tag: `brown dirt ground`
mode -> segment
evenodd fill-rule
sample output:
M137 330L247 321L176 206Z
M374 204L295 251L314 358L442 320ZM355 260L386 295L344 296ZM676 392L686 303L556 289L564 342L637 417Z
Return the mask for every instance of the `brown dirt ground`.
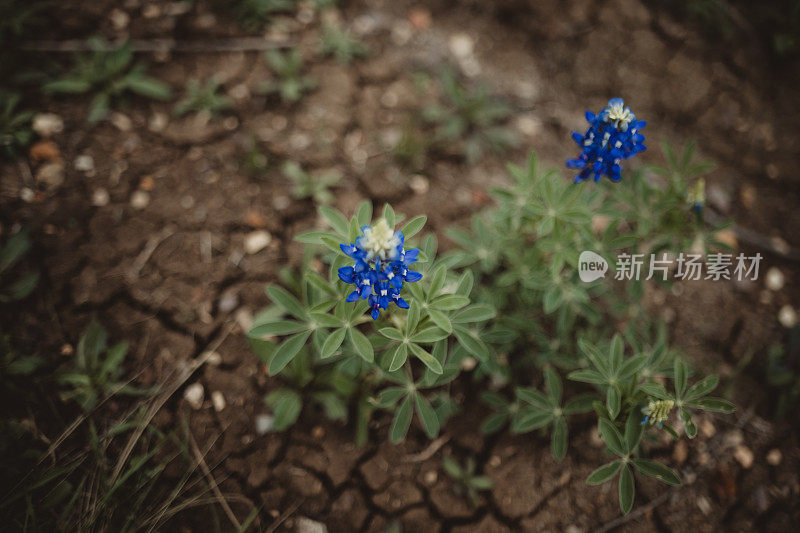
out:
M133 123L125 132L108 123L86 128L86 101L47 99L43 108L63 116L67 128L54 138L67 162L87 153L95 160L95 172L79 172L69 164L63 186L39 193L32 204L17 199L25 178L17 167L2 167L2 223L19 221L36 226L36 252L44 273L29 314L14 318L20 340L43 354L57 354L64 343L73 344L94 312L116 337L132 342L130 372L149 385L220 340L221 364L204 366L192 380L203 383L207 398L202 410L191 410L178 393L157 422L167 425L187 416L200 446L218 438L208 458L224 491L244 495L261 508L263 528L281 516L283 529L291 529L300 515L326 523L331 531L379 531L396 519L409 531L593 530L607 526L628 530L787 530L800 516L798 426L769 422L770 394L760 373L767 347L785 335L775 316L782 304L798 303L798 264L765 251L764 267L779 266L787 276L787 289L776 294L765 291L762 284L690 283L656 299L677 345L694 357L698 365L722 373L741 409L732 417L702 417L700 436L686 447L663 441L656 454L682 472L686 485L673 489L640 479L635 514L620 524L615 484L587 488L583 480L605 458L589 419L571 427L570 453L561 464L552 460L546 439L536 435L479 437L475 431L486 411L469 385L456 396L465 411L444 428L445 445L427 461L409 460L430 444L417 427L401 446L385 443L388 419L376 420L369 445L360 450L352 444L352 429L326 421L319 413L306 412L299 425L282 434L255 435L254 416L268 411L261 398L275 384L258 365L238 327L222 339L228 324L240 323L267 302L262 289L282 265L298 265L302 249L291 240L296 233L319 223L310 202L293 200L276 164L256 178L242 168L243 148L251 131L274 162L288 157L313 170L335 168L345 175L334 204L347 213L364 198L393 203L399 212L429 214L430 229L441 236L446 225L462 222L483 205L487 187L505 182L504 161L522 162L529 147L557 166L574 152L568 132L582 127L584 108L599 108L609 96L622 95L648 124L646 162L659 162L657 143L697 138L704 154L720 164L711 177L719 210L749 228L800 248L797 112L798 90L790 70L776 70L756 45L717 50L696 30L636 1L430 2L431 27L417 31L408 25L413 1L345 2L341 19L365 31L372 57L348 67L317 56L308 62L321 87L292 108L253 95L237 101L233 123L196 128L189 119L173 121L157 134L147 127L154 113L169 113L171 105L133 99L123 111ZM471 167L445 154L430 156L422 171L431 187L419 195L408 187L408 175L382 146L417 108L412 72L453 61L448 39L461 32L471 36L480 76L514 105L523 147L503 158L489 157ZM249 93L270 74L257 53L176 54L152 59L152 73L179 89L189 77L221 76L227 90L243 85ZM241 34L231 20L204 27L207 5L201 2L185 15L147 18L142 7L131 8L130 35L141 38L173 36L188 40ZM457 496L440 466L442 453L474 457L496 486L473 508ZM114 2L64 3L62 37L84 36L98 26L113 37L109 18ZM290 37L311 57L319 36L318 25L295 22ZM272 233L273 242L257 255L243 253L244 238L256 225ZM137 211L129 197L152 178L149 205ZM92 192L102 187L111 193L108 206L91 207ZM207 399L210 391L222 391L228 406L218 414ZM756 459L747 469L733 455L745 445ZM775 447L783 452L780 466L769 465L764 457ZM222 295L236 299L235 311L220 311ZM751 364L734 376L738 361L753 353ZM159 243L144 262L148 243ZM244 518L248 507L234 507Z

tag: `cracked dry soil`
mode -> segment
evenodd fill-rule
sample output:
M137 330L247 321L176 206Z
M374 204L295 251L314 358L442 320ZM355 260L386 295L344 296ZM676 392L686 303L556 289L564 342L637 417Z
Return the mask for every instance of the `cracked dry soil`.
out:
M219 364L206 364L188 382L202 382L207 400L195 411L177 393L155 420L167 427L186 417L202 450L212 443L207 459L223 492L243 495L261 508L260 525L291 531L300 515L325 523L330 531L380 531L396 519L408 531L658 530L663 531L761 530L786 531L799 519L798 426L769 422L771 394L761 373L767 347L785 335L775 316L781 305L798 302L798 264L743 241L741 250L765 254L765 266L781 267L790 283L765 300L761 286L697 282L669 295L654 289L653 311L669 319L671 338L701 366L725 375L740 410L732 417L700 417L700 435L685 448L660 441L653 455L679 470L687 483L675 490L638 477L637 503L631 518L620 522L615 484L587 488L584 478L605 459L589 418L570 426L570 453L556 464L542 435L481 437L476 430L486 412L474 383L458 383L451 391L464 410L443 429L443 447L429 458L417 460L430 443L414 425L406 442L397 446L386 443L388 419L377 418L366 448L353 445L352 428L325 421L320 413L305 412L297 426L284 433L256 434L254 417L267 411L262 395L276 385L252 355L240 328L266 301L263 284L275 281L279 267L299 265L303 249L291 240L297 232L319 224L311 202L292 200L287 182L272 163L259 177L247 173L242 164L244 147L252 133L273 162L291 158L314 172L334 168L344 175L334 205L347 214L365 197L379 204L388 201L406 215L424 213L446 249L445 227L464 222L487 202L486 188L505 183L504 161L522 162L529 147L557 166L573 153L568 132L581 127L584 108L600 106L610 96L623 95L649 123L647 161L658 162L657 142L698 138L703 154L719 163L708 182L722 192L710 207L760 233L799 247L797 86L786 83L795 71L774 69L758 47L745 44L720 52L698 31L636 1L429 2L432 25L418 30L408 24L413 1L343 2L340 13L345 24L362 24L373 55L348 67L313 55L319 25L295 23L290 37L305 53L319 88L293 107L249 95L236 101L235 122L196 129L189 120L174 120L158 133L147 127L155 113L169 113L169 104L133 100L124 111L133 127L123 132L107 122L88 129L84 121L86 101L48 100L46 109L64 116L66 129L54 138L67 162L87 153L95 160L94 172L80 172L68 165L65 184L25 204L16 198L26 179L15 166L3 166L2 223L21 221L36 228L36 259L42 267L42 285L22 313L2 312L23 343L39 353L56 353L64 343L74 344L90 316L96 313L115 339L128 339L132 347L127 370L142 385L153 384L218 342ZM449 41L456 34L470 35L481 77L513 105L522 146L505 157L489 156L473 167L448 153L432 153L424 163L425 188L411 190L408 171L396 165L384 144L424 102L436 96L415 88L413 72L456 62ZM257 53L174 54L153 63L152 73L180 88L188 78L217 75L226 88L245 87L248 95L270 74ZM131 10L130 34L138 38L206 39L241 34L235 23L221 18L213 28L198 29L196 21L209 8L201 1L189 12L165 21ZM442 453L476 457L479 470L495 482L474 508L456 494L441 466ZM95 2L86 13L64 1L62 36L84 35L95 20L105 32L114 1ZM256 254L244 253L245 238L254 229L270 232L272 242ZM103 207L89 207L94 190L107 188L111 201ZM747 467L734 457L740 445L752 450L755 461ZM143 209L131 207L130 195L144 189L150 200ZM221 392L227 404L219 413L208 400L211 392ZM766 454L777 447L783 454L780 466L767 464ZM249 507L234 503L233 510L246 517ZM738 363L755 353L750 362L734 376ZM199 531L203 523L185 525Z

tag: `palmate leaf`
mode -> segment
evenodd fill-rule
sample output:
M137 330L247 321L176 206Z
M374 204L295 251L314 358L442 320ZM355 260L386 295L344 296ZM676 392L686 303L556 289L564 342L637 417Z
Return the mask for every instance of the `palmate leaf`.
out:
M624 515L627 514L632 508L635 496L635 485L633 475L627 464L622 466L619 479L619 491L620 507Z
M286 367L303 347L311 334L311 331L304 331L293 336L282 343L277 349L273 355L269 363L268 370L270 375L274 375L278 373Z

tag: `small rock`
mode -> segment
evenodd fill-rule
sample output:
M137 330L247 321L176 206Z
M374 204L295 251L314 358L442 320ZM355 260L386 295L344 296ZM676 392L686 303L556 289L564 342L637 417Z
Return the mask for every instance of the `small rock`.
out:
M111 124L121 131L126 132L131 130L133 126L132 120L126 115L122 113L118 112L112 112L110 119Z
M244 222L249 226L255 228L262 228L266 226L266 219L257 211L253 210L249 210L245 216Z
M460 366L461 370L465 372L471 371L477 366L477 362L474 358L470 357L466 357L461 361Z
M207 363L213 366L217 366L222 363L222 358L219 352L213 351L209 352L205 352L203 355L206 359Z
M19 196L23 201L28 203L32 202L35 198L35 192L31 189L27 187L23 187L20 191Z
M282 211L288 208L291 202L290 198L285 195L278 195L273 198L272 204L274 208L278 211Z
M226 401L222 392L218 391L213 391L211 394L211 398L212 404L214 408L218 413L224 410L226 406Z
M130 20L128 13L119 9L113 9L109 16L111 21L112 25L116 31L120 31L125 29L128 25Z
M74 162L74 166L76 170L83 172L90 172L94 170L94 161L91 155L84 154L77 157Z
M109 203L110 197L108 192L105 188L101 188L96 189L93 193L92 198L92 205L97 207L101 207L105 206Z
M782 452L776 448L769 451L766 457L767 463L773 466L778 466L782 461Z
M427 193L429 189L429 180L424 176L418 174L413 176L410 181L410 186L414 193L421 195Z
M790 329L794 327L797 323L797 313L793 307L787 304L782 307L779 311L778 316L778 320L785 328Z
M451 36L448 42L449 48L453 55L460 59L464 59L472 55L474 50L474 40L468 35L463 33L459 33Z
M186 195L181 198L180 203L181 207L185 209L190 209L195 206L195 201L193 197L188 195Z
M64 181L64 165L60 162L51 162L42 165L38 170L36 174L36 182L45 184L49 188L55 188L60 186Z
M62 132L64 127L63 119L58 115L51 113L40 113L33 118L32 129L39 135L44 138L48 138L55 134Z
M706 438L712 438L716 433L716 429L712 422L708 418L704 418L699 421L698 425L701 435Z
M163 131L167 127L168 123L168 117L165 113L157 112L150 117L148 124L148 129L153 132L157 133Z
M696 501L698 507L704 515L710 514L712 510L711 504L707 497L703 496L699 496Z
M274 416L267 414L261 414L256 417L256 432L260 435L270 432L274 426Z
M33 144L29 150L29 154L32 159L38 161L45 161L52 162L59 161L61 157L60 150L54 142L47 140L42 140Z
M430 11L423 7L418 6L411 9L408 16L408 20L412 27L417 30L424 30L430 28L432 24L432 17Z
M325 433L325 431L323 427L318 425L313 428L311 432L312 436L316 439L320 439L324 437Z
M740 193L740 199L742 203L746 209L751 210L755 206L756 198L756 192L755 188L746 184L741 187Z
M747 447L743 445L738 445L734 451L734 456L737 461L741 464L743 468L748 469L752 466L754 459L754 455L752 451Z
M428 470L424 475L423 480L425 484L429 486L433 486L437 482L438 478L438 474L436 470Z
M732 430L725 434L723 438L723 443L726 448L737 447L743 444L744 440L743 433L739 430Z
M249 254L256 254L270 244L272 240L272 236L266 231L260 230L249 233L246 237L244 245L245 251Z
M231 291L227 291L220 297L218 306L220 313L228 313L232 311L237 307L238 303L238 298L235 292Z
M776 267L772 267L766 272L765 284L768 289L775 292L780 291L783 287L785 283L785 277L781 270Z
M252 314L249 309L243 307L236 312L234 317L237 323L243 332L249 331L252 327L253 322L253 318Z
M539 134L543 128L543 123L538 117L531 115L520 115L516 121L516 128L523 134L529 137L533 137Z
M185 389L183 397L189 404L193 409L200 409L202 406L204 394L204 390L202 384L196 382L190 385Z
M150 199L150 195L145 191L137 190L131 196L130 203L133 208L139 210L144 209L149 203Z
M152 176L144 176L141 180L139 184L139 189L143 190L148 192L153 190L155 186L155 182Z
M295 531L298 533L327 533L328 531L327 527L323 524L305 517L297 517L295 524Z

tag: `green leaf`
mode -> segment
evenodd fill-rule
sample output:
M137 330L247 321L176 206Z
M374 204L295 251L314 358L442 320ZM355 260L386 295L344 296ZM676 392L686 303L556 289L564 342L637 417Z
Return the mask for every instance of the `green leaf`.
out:
M599 431L602 438L611 451L617 455L623 457L627 455L627 451L622 436L612 422L601 417L598 422L599 424Z
M380 392L378 396L378 405L384 408L388 408L392 406L402 397L408 393L408 389L400 387L390 387Z
M31 247L31 242L28 236L28 231L24 229L17 232L10 237L6 243L0 250L0 273L12 266L24 256Z
M383 216L387 223L390 228L393 228L395 224L395 214L394 210L390 204L386 203L384 207Z
M393 340L400 341L404 339L403 333L399 330L395 328L391 327L385 327L380 329L379 328L379 333L385 337Z
M364 200L359 206L357 210L356 217L358 223L358 227L366 225L370 225L372 221L372 203L368 200Z
M282 307L285 311L302 320L306 320L308 317L307 313L304 307L297 299L284 289L278 286L271 285L266 288L266 292L272 301L276 304Z
M142 77L128 77L127 81L127 85L130 90L135 93L150 98L160 100L165 100L170 98L172 93L170 86L165 83L150 77L140 76Z
M621 460L616 460L601 466L590 474L586 481L587 485L599 485L611 479L620 469L623 463Z
M729 414L735 412L736 408L734 404L721 398L713 397L709 397L705 398L702 398L694 402L688 403L687 404L704 410Z
M606 405L609 411L612 420L616 419L616 418L620 411L621 407L621 391L617 385L612 385L608 387L606 401Z
M517 398L532 405L540 408L543 410L549 410L557 405L552 405L550 398L538 390L531 388L518 387L515 391Z
M101 375L114 375L114 370L118 368L123 362L128 350L128 344L125 342L120 342L109 349L101 368Z
M454 326L454 333L460 345L479 360L483 362L489 360L489 349L482 340L478 338L465 328L461 326Z
M618 370L617 374L621 380L633 375L637 372L647 363L649 356L646 354L640 354L624 361Z
M302 409L302 400L299 394L293 390L284 388L276 390L267 395L265 402L269 405L273 412L274 416L274 430L281 431L295 423Z
M430 303L430 307L440 310L452 310L459 309L469 304L470 302L469 298L456 295L443 295L436 298Z
M621 470L619 481L619 490L620 506L623 514L627 514L631 509L633 505L635 494L635 488L633 475L630 469L627 465L624 465Z
M449 334L453 332L453 327L452 323L445 313L442 312L435 309L428 308L428 315L431 320L440 328L445 331Z
M402 231L406 240L410 239L412 237L418 233L424 226L426 222L427 218L424 214L411 218L403 227L401 231Z
M514 418L512 422L511 431L514 433L525 433L545 426L553 420L553 414L550 412L530 410L532 411L521 411Z
M399 370L405 363L407 359L408 353L408 345L404 343L396 346L393 351L391 356L389 367L389 371L392 372Z
M549 395L553 405L560 406L562 398L562 383L559 375L551 366L547 366L544 371L545 379Z
M505 426L508 421L508 413L503 412L501 413L496 413L488 417L481 426L480 431L485 434L492 434L498 432Z
M635 459L632 461L635 468L642 473L655 478L663 482L674 486L681 485L681 480L674 470L658 462L646 459Z
M79 367L84 370L90 370L95 369L100 355L106 346L107 333L97 321L93 319L79 340L76 352L76 357Z
M458 311L454 314L452 319L454 323L463 323L480 322L488 320L496 316L496 310L492 306L485 304L473 304Z
M319 206L318 211L328 222L334 230L342 236L347 237L349 233L349 228L347 219L337 210L328 206Z
M411 341L418 343L432 343L448 337L448 332L438 327L429 327L415 334L411 337Z
M588 369L581 370L577 370L572 372L567 376L570 380L596 384L602 384L606 383L606 379L598 372L594 370Z
M639 386L642 391L649 396L655 397L660 400L669 400L674 398L668 393L667 393L663 385L655 383L646 383Z
M412 400L410 396L407 395L396 412L390 431L390 441L395 444L398 443L404 439L408 431L410 425L412 414Z
M680 358L676 358L674 364L674 381L676 393L677 397L681 398L684 394L686 387L687 374L687 370L686 366Z
M560 462L564 457L566 453L568 440L567 437L568 429L566 419L562 416L558 416L554 418L553 433L551 443L551 450L555 459Z
M318 312L312 312L308 315L310 315L311 320L317 323L317 325L321 326L325 328L337 328L342 326L343 321L336 317L326 313Z
M629 452L633 452L640 442L643 432L644 426L640 421L640 416L636 411L631 411L626 421L624 437L624 441Z
M433 372L440 375L444 372L440 362L428 352L416 344L413 343L408 345L413 353L418 358Z
M333 331L324 342L320 351L320 358L323 359L330 357L339 349L344 339L346 332L346 328L340 328Z
M707 395L716 388L719 382L718 376L713 375L705 378L688 389L683 399L687 402L692 401Z
M300 322L284 320L271 322L254 326L247 334L248 337L255 338L261 338L268 335L289 335L307 329L307 325Z
M91 88L91 84L87 81L82 80L70 79L65 78L65 79L58 80L46 83L42 87L43 92L65 93L72 94L79 94L86 93Z
M697 433L697 428L692 418L691 413L687 410L685 408L681 408L680 413L682 421L683 420L687 437L691 439L695 437Z
M579 347L582 352L597 370L601 372L603 375L608 376L609 370L604 360L595 347L582 339L581 338L578 342Z
M274 375L280 372L297 354L305 344L311 334L311 331L305 331L291 337L282 343L275 352L270 361L268 369L270 375Z
M361 356L366 361L370 363L374 361L374 350L372 345L365 335L356 329L351 327L352 328L348 328L349 338L357 354Z
M622 339L619 334L615 334L612 340L609 351L609 357L611 373L615 375L622 365L624 348Z
M435 412L426 398L420 393L414 394L417 413L427 434L430 438L434 438L438 435L440 427L440 422Z
M406 319L406 326L405 330L406 336L410 336L415 331L420 319L420 309L418 305L412 304L410 308L407 312Z

